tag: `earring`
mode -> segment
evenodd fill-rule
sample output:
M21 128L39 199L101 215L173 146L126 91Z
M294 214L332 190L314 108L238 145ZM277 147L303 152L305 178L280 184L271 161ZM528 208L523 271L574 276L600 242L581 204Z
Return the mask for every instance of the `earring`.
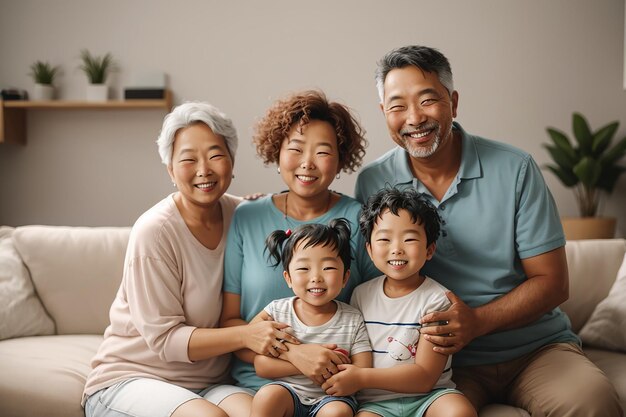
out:
M172 182L172 185L175 189L176 187L176 183L174 182Z
M280 168L281 167L277 167L277 173L280 174L281 173Z
M339 172L336 176L336 179L340 179L340 174Z
M232 179L236 178L235 177L234 173L233 175L232 173Z

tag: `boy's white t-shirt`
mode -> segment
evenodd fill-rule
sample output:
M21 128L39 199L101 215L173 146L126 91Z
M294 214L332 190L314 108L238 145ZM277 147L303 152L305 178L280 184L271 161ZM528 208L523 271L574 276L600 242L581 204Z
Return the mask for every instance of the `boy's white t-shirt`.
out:
M348 351L350 356L363 352L372 351L361 313L354 307L345 303L334 301L337 305L337 311L329 321L319 326L309 326L301 322L295 313L293 306L296 296L272 301L264 310L276 321L288 324L293 330L292 334L303 343L330 344L336 344L338 348ZM289 384L297 394L301 402L306 405L314 404L327 396L321 387L303 375L297 375L277 379Z
M430 312L447 310L451 304L445 294L447 289L427 276L425 280L417 289L408 294L397 298L391 298L385 295L383 288L385 275L359 285L354 291L351 300L351 304L360 310L363 316L372 347L374 368L387 368L404 364L415 364L415 354L419 340L420 318ZM403 397L414 397L426 394L404 393L375 389L364 389L357 394L357 399L362 403L366 402L379 401ZM451 355L446 364L445 369L434 388L454 388L455 384L451 380Z

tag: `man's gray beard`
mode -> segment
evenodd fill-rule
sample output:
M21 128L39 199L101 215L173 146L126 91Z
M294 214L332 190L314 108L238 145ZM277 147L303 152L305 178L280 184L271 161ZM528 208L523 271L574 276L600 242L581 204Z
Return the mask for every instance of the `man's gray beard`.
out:
M435 140L429 148L425 148L418 145L414 146L411 146L410 141L405 139L404 142L405 148L412 158L426 158L432 156L436 152L438 148L441 144L443 136L441 134L441 127L439 124L435 136ZM447 137L451 134L452 130L452 124L450 124L450 127L445 137Z

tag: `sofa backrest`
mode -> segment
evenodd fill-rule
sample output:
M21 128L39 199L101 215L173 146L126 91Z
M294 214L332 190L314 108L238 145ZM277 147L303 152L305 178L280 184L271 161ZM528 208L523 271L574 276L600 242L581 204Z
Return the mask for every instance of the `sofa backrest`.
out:
M24 226L16 228L13 234L14 245L30 273L36 291L48 313L55 322L57 334L101 334L109 323L108 311L121 281L123 265L130 228L43 226ZM585 324L597 304L606 297L613 283L626 252L626 239L621 239L568 241L566 248L570 281L570 298L560 306L568 315L576 332Z
M121 281L123 265L130 228L42 226L25 226L16 228L13 234L14 245L29 271L36 291L49 315L55 321L57 334L102 334L109 323L108 311Z
M587 321L598 303L606 297L614 282L626 252L626 239L607 239L603 240L591 240L567 241L566 250L570 282L569 287L570 298L560 306L568 315L571 321L573 330L577 333Z

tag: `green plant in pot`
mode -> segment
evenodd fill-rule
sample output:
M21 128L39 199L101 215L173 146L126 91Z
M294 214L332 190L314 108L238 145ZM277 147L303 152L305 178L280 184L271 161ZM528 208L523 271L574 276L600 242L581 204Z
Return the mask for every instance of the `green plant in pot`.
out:
M612 146L612 142L619 125L618 121L612 122L593 132L586 120L580 113L573 113L573 131L575 141L570 141L565 133L553 128L546 128L553 143L544 145L555 164L547 164L546 167L557 176L564 186L573 188L581 218L596 218L600 199L603 193L610 195L613 191L620 175L626 171L626 167L619 164L620 159L626 155L626 136ZM613 231L608 233L614 234L615 219L611 219Z
M108 99L108 88L105 83L108 75L111 71L115 70L115 64L111 54L107 53L103 56L94 56L86 49L80 50L80 57L82 62L80 68L86 75L90 84L87 89L87 100L92 101L102 101Z
M53 82L58 72L59 68L43 61L38 60L31 64L29 74L35 82L35 86L33 96L34 100L49 100L53 98L54 92Z

